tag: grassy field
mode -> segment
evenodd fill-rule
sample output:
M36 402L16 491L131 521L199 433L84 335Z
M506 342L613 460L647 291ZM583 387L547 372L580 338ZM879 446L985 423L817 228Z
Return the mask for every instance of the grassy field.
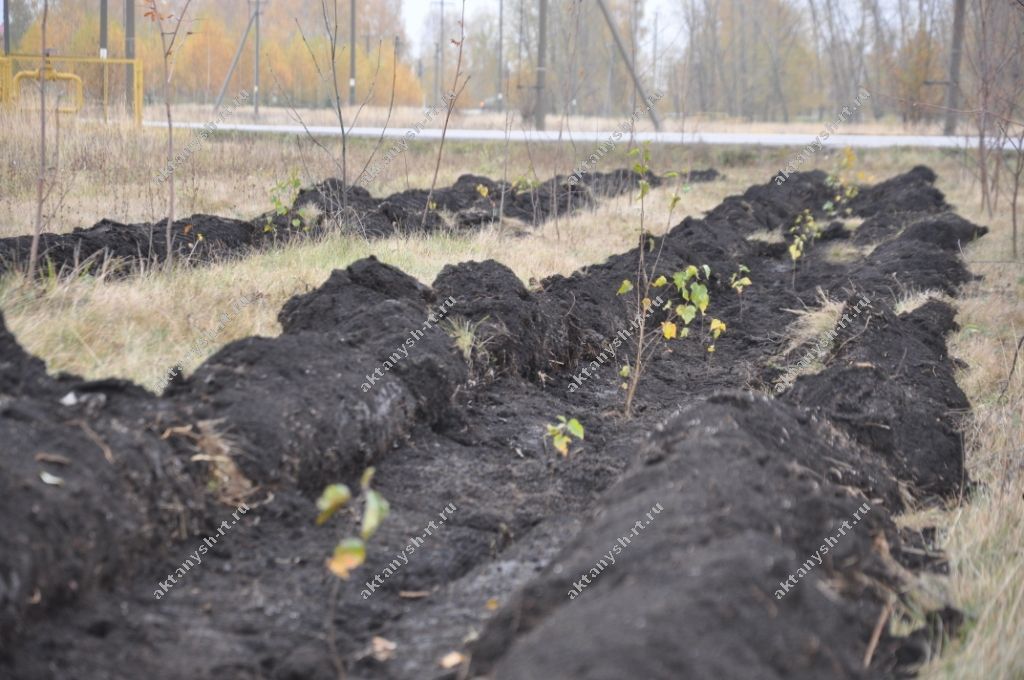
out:
M597 210L550 222L524 236L515 229L367 241L343 234L205 268L142 275L129 281L105 281L89 278L47 283L42 290L29 288L17 275L0 281L0 304L13 331L29 351L45 359L52 371L68 371L90 377L121 377L148 384L182 358L199 337L218 327L218 317L242 294L258 302L241 310L219 337L184 367L188 373L225 342L251 335L273 336L280 331L275 317L285 299L321 284L333 270L371 253L428 283L446 263L493 258L507 264L526 282L557 273L565 274L632 246L640 208L629 196L602 203ZM986 261L1010 260L1010 217L1005 200L991 217L978 211L977 190L957 153L889 150L859 153L857 166L870 183L925 162L939 173L938 184L963 217L989 226L993 232L966 251L979 278L956 301L961 329L949 339L952 353L968 364L958 377L975 410L962 424L970 474L980 484L968 502L921 510L904 517L907 524L939 527L937 545L948 553L951 577L921 580L908 586L918 601L948 601L965 612L969 624L921 674L927 678L1024 678L1024 560L1024 366L1020 366L1001 400L1016 341L1024 332L1024 266ZM164 210L163 194L152 179L161 165L163 137L160 131L66 123L52 164L60 168L46 211L49 231L67 231L107 217L122 221L158 220ZM296 172L305 183L335 173L332 161L298 138L215 133L177 172L180 193L179 216L201 211L248 218L270 208L268 187ZM647 216L657 231L716 205L725 196L769 179L793 152L785 149L689 148L652 148L655 171L713 166L726 174L724 181L686 187L681 204L668 214L669 187L651 192ZM438 183L445 184L467 171L499 178L516 178L568 172L575 158L590 154L590 146L505 146L498 144L448 144ZM0 126L0 236L30 233L33 222L36 148L28 121L8 117ZM375 195L430 184L435 148L415 142L370 189ZM369 140L352 144L352 164L358 172L373 146ZM831 170L838 161L834 152L820 152L806 165ZM624 145L601 162L607 171L627 164ZM917 614L910 608L890 624L903 631Z

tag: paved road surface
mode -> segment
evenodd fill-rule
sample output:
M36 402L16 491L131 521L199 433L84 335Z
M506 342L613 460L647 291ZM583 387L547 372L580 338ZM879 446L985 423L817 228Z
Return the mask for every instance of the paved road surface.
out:
M635 135L637 140L661 144L757 145L800 148L812 142L814 135L784 133L765 134L711 132L640 132ZM977 145L974 137L953 137L918 135L832 135L824 145L831 147L878 148L902 147L949 148L957 149ZM219 124L217 130L278 134L306 134L301 125L240 124ZM448 129L447 139L454 141L501 141L505 138L502 130L468 129ZM510 134L510 141L548 142L569 141L569 134L554 131L513 130ZM611 132L575 131L570 138L577 143L599 143L608 139ZM381 128L356 127L349 133L354 137L378 138L381 133ZM340 136L338 127L322 126L310 126L309 131L318 136ZM436 140L441 138L441 129L423 129L413 138L421 140ZM386 131L385 138L399 138L410 132L410 128L393 128ZM189 129L203 128L203 123L179 122L174 127ZM158 121L145 121L146 127L164 127L165 123Z

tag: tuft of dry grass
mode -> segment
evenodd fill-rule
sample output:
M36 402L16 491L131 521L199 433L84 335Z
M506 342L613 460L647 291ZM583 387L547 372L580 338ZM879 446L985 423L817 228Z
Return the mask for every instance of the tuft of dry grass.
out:
M871 248L856 246L846 241L837 241L826 245L824 249L823 256L825 260L831 263L849 263L861 259L870 252Z
M842 315L846 303L829 298L826 293L819 288L817 294L821 306L812 308L796 309L783 309L783 311L796 315L796 319L787 327L786 336L789 341L783 354L788 355L803 345L817 341L822 335L835 328Z

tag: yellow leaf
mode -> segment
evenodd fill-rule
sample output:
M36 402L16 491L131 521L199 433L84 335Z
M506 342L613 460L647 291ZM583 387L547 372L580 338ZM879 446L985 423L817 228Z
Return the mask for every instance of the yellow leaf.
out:
M316 520L317 525L321 525L325 522L351 499L351 493L347 486L343 484L333 484L326 487L319 498L316 503L317 508L320 512Z
M482 197L486 198L489 193L489 189L485 185L479 184L476 187L477 193Z
M667 278L663 275L656 278L652 284L653 287L659 288L665 286L667 283Z
M342 579L347 580L351 570L361 565L365 560L365 546L362 540L355 538L350 538L344 540L337 545L331 558L326 561L326 565L330 571Z
M649 310L652 306L652 302L650 298L644 297L641 302L642 307L645 312Z
M485 606L487 610L492 611L498 609L499 605L499 601L495 598L489 598L486 602Z
M710 325L710 330L713 332L717 330L721 332L725 331L727 327L726 324L717 318L713 318Z
M710 353L714 353L715 351L715 346L713 345L709 345L707 349L708 352Z
M617 292L617 295L622 295L627 293L633 290L633 284L628 280L623 280Z
M677 326L675 323L666 321L662 323L662 329L663 335L665 339L672 339L677 337Z

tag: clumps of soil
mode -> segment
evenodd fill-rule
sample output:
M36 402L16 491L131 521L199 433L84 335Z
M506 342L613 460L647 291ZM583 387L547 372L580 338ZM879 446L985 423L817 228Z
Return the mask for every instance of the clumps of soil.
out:
M565 388L582 362L594 359L630 321L630 307L615 290L635 274L637 249L529 289L497 261L445 267L430 288L370 257L334 273L320 288L290 300L280 312L281 336L233 341L159 398L127 383L47 377L0 328L0 509L15 527L0 537L0 676L107 678L125 670L146 677L336 678L330 636L353 678L673 677L683 669L697 677L898 677L932 653L937 635L929 628L902 639L883 634L867 669L861 660L887 598L906 591L904 540L920 542L893 524L908 492L917 504L952 495L965 481L956 418L970 409L956 383L943 337L954 328L951 308L935 301L899 317L890 310L898 294L944 282L952 295L967 273L954 252L901 233L860 262L829 264L812 244L794 278L787 253L746 241L750 229L787 226L828 188L822 173L796 173L782 186L755 186L699 219L687 218L665 235L637 244L659 255L667 275L690 264L711 264L710 311L730 326L710 356L695 336L659 348L650 359L632 420L622 420L618 368L629 341L576 392ZM193 438L182 434L214 419L235 464L263 500L187 581L158 602L152 588L205 529L231 511L202 490L210 475ZM870 295L872 307L843 328L816 375L801 377L777 400L751 392L778 374L789 308L815 304L820 289L831 297ZM322 565L339 537L359 530L344 511L327 527L315 527L314 498L331 481L354 487L368 464L392 509L353 579L339 585ZM449 317L474 327L480 351L468 361L445 329L431 328L407 344L442 300L454 300ZM586 425L586 439L565 459L549 449L542 434L558 414L577 417ZM68 457L64 486L46 485L38 476L36 452ZM615 543L621 552L574 598L567 592ZM449 502L458 510L411 554L405 549ZM871 510L826 553L819 548L865 502ZM755 282L739 299L727 281L742 261ZM113 466L75 420L87 423L116 456ZM467 658L461 669L442 670L437 661L455 649ZM617 543L640 519L649 522L626 546ZM390 656L373 652L375 637L395 644ZM801 570L801 581L780 595L780 582ZM957 613L938 611L931 620L956 624ZM80 395L71 407L58 402L71 387Z

